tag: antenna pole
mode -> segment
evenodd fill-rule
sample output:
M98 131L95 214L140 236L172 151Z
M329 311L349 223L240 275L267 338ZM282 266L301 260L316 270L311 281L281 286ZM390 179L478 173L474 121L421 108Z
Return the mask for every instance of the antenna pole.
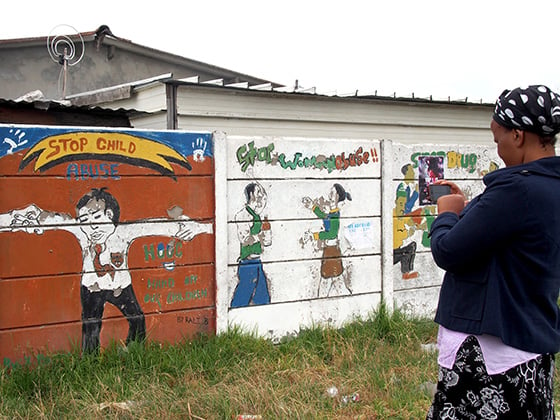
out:
M84 40L81 34L73 27L66 25L59 25L52 30L47 39L47 49L51 59L63 67L62 68L59 74L58 87L60 93L60 91L62 81L62 100L66 98L67 88L67 82L69 66L73 66L79 63L83 57L85 52ZM54 33L65 26L75 31L77 35L75 39L79 40L79 44L77 50L71 35L58 35Z
M62 99L65 99L66 93L67 73L68 66L67 53L67 48L64 48L63 68L63 82L62 95Z

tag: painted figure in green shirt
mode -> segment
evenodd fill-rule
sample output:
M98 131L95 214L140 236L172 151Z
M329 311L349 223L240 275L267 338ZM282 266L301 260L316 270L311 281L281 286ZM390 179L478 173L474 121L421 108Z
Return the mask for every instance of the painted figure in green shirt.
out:
M266 218L262 219L261 215L267 203L267 197L266 192L260 183L252 182L245 187L246 204L235 216L240 244L240 253L238 269L238 282L233 295L231 303L231 308L255 305L270 304L270 297L268 280L264 272L262 262L260 257L263 251L263 247L271 246L271 235L270 224Z
M340 228L340 206L346 200L352 201L351 195L339 184L335 183L330 190L326 200L322 197L313 201L310 197L304 197L302 201L305 207L312 210L316 216L323 220L323 230L312 233L313 239L319 243L323 248L321 267L321 278L318 288L318 297L326 297L332 294L343 294L342 283L350 294L352 291L350 281L344 270L338 236Z

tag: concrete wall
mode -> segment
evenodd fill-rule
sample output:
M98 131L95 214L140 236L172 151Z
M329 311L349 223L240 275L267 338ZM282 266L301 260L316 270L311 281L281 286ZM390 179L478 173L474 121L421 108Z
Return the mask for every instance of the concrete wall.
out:
M228 135L222 132L141 131L76 127L0 126L0 136L5 139L0 148L0 286L0 356L15 360L26 355L81 347L91 317L81 318L82 311L93 306L86 298L104 288L107 300L100 337L101 348L113 341L126 342L129 328L137 317L117 310L121 302L144 313L148 339L175 342L199 332L220 333L235 324L273 340L298 333L301 328L317 325L340 326L356 317L367 317L382 300L413 315L433 316L443 273L433 264L427 234L436 214L435 205L424 202L424 181L436 177L454 180L471 197L482 191L481 177L501 165L493 147L479 145L403 143L372 138L260 136ZM120 205L119 223L111 219L116 210L107 211L106 200L81 199L95 188L106 188ZM97 262L95 244L102 245Z
M340 326L358 316L365 317L376 309L382 297L390 307L394 305L413 315L433 316L443 274L433 261L429 249L428 230L437 213L435 205L426 203L422 192L421 163L432 161L440 164L438 176L458 183L470 198L482 191L481 176L499 167L499 160L493 150L482 146L394 143L388 140L361 140L338 138L309 139L285 137L225 136L217 139L217 167L226 166L227 171L216 173L216 181L227 194L227 212L217 222L226 224L227 242L216 250L228 254L217 273L218 292L218 331L222 331L233 323L273 339L297 333L302 326L322 325ZM262 191L261 198L247 205L259 207L259 218L270 222L270 231L265 233L258 226L253 232L253 241L261 243L258 254L262 271L247 282L247 275L239 272L241 250L249 230L258 220L246 210L248 197L244 190L249 184ZM324 218L333 208L340 222L335 236L324 240L311 234L327 235L332 226ZM336 183L343 186L353 199L333 204L333 187ZM342 266L332 276L321 269L326 262L335 263L339 258ZM340 254L325 256L326 245L338 247ZM239 300L240 289L245 289L245 300ZM259 292L262 286L266 290L264 302ZM313 203L306 207L306 196ZM323 212L312 212L317 207Z
M225 287L217 293L226 295L221 302L228 307L227 318L218 318L219 328L224 328L230 323L256 328L274 339L298 332L300 327L325 322L337 326L357 315L366 313L376 307L381 297L381 170L379 142L370 140L342 140L316 139L312 142L295 138L227 137L227 156L227 268L218 282ZM255 226L254 218L245 207L261 207L257 211L262 219L269 219L270 232L255 230L253 236L262 246L260 256L263 272L255 283L248 281L250 274L239 273L240 253L247 238L247 230ZM249 204L245 188L251 184L262 192L261 199ZM333 201L334 184L341 186L346 194ZM270 299L259 300L259 287L266 287ZM325 256L325 251L334 253Z

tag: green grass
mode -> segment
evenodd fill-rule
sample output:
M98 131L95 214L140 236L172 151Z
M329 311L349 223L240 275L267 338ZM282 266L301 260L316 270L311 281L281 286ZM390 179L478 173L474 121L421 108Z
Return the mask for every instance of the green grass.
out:
M421 383L437 381L436 355L422 350L420 344L435 341L436 325L430 320L410 319L398 312L391 314L381 307L367 319L358 319L340 329L314 328L304 330L297 336L277 345L235 328L219 336L202 337L172 346L161 346L157 343L137 344L125 349L115 344L97 356L80 356L79 352L42 357L31 364L5 366L0 373L0 418L53 419L234 419L240 414L260 415L265 419L424 419L432 398L421 390ZM341 396L359 393L360 401L343 404ZM334 385L339 394L331 398L326 390Z

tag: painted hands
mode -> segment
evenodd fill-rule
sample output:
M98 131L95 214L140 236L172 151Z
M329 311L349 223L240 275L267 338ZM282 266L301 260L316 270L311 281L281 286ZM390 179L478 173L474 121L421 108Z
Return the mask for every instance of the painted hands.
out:
M307 197L303 197L302 200L303 205L307 208L310 209L313 207L313 202L311 198L306 196Z
M10 223L10 227L12 231L24 231L28 233L42 234L44 230L40 227L40 223L39 221L40 217L43 212L40 208L35 205L31 205L23 209L17 210L12 210L10 213L11 219Z
M12 154L19 148L27 143L25 136L26 133L18 129L10 129L9 132L10 137L4 137L3 143L7 144L9 147L6 154Z
M193 151L193 157L194 161L199 162L205 161L204 160L204 153L206 149L207 145L207 142L202 138L200 137L195 140L197 141L192 143Z
M179 222L180 229L175 236L176 237L184 241L189 241L199 234L206 233L211 234L213 230L212 224L206 223L201 223L191 220L187 220Z

